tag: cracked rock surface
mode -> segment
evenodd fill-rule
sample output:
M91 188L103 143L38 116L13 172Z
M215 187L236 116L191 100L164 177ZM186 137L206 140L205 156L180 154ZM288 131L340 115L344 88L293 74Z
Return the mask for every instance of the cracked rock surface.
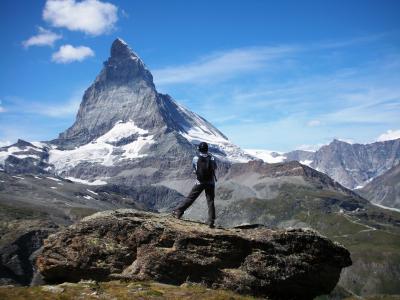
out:
M122 278L137 280L151 280L179 285L187 281L201 283L214 288L224 288L241 293L278 299L311 299L318 295L327 294L334 288L339 278L342 268L351 265L350 254L345 248L311 230L298 229L273 231L265 227L249 228L209 229L206 225L188 221L178 220L166 215L142 212L131 209L100 212L88 217L64 230L48 237L37 260L37 268L47 283L57 283L66 281L77 282L82 279L91 279L101 281Z

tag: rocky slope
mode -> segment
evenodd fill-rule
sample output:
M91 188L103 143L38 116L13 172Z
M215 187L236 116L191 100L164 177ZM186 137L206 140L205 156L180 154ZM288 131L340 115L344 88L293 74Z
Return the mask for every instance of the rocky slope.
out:
M279 154L275 152L256 150L251 150L249 153L267 162L271 162L298 161L326 174L344 186L351 189L357 189L361 188L374 178L381 175L400 162L400 139L373 143L369 144L352 144L335 139L328 145L323 146L315 152L298 150Z
M357 190L358 193L363 196L367 199L376 204L382 205L388 207L400 209L400 163L387 171L383 174L375 178L360 190Z
M38 270L46 282L78 281L84 279L103 280L121 278L146 280L150 279L165 283L181 284L186 281L201 282L213 288L225 288L241 293L265 296L275 299L312 299L317 295L329 293L335 286L339 278L341 269L351 265L350 254L346 249L317 234L313 231L293 230L272 231L266 228L242 229L217 229L213 230L202 224L191 223L150 213L145 213L133 210L118 210L97 213L64 230L49 237L46 241L43 249L37 260Z
M141 203L146 202L133 195L118 193L109 186L107 191L96 191L96 187L72 182L68 180L47 175L11 175L0 171L0 284L21 284L25 285L30 283L33 275L33 264L34 252L42 246L43 239L50 233L54 232L65 226L69 225L83 217L99 211L124 207L143 209L151 209Z

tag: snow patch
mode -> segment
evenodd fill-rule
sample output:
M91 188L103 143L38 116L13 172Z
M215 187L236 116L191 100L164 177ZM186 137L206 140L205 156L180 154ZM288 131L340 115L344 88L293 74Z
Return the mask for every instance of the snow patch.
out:
M370 204L374 204L373 205L381 208L384 209L393 211L400 212L400 209L389 207L379 204L370 202L372 203Z
M57 187L49 187L52 189L57 189Z
M241 163L243 162L247 162L253 158L244 152L241 148L235 145L229 141L226 137L210 124L206 121L196 114L187 109L183 106L176 102L175 102L179 111L183 114L187 116L194 121L193 125L189 127L183 127L183 129L180 133L186 140L193 144L199 144L200 142L204 142L208 143L211 150L214 148L219 151L226 154L226 157L222 155L214 154L221 159L227 159L233 162Z
M279 163L285 161L286 157L281 154L281 153L274 151L258 149L244 149L247 153L260 159L267 163Z
M94 200L94 198L89 195L86 195L82 197L86 199L89 200Z
M99 194L89 189L87 189L87 191L95 195L97 195Z
M99 179L93 180L95 181L90 181L77 178L71 177L67 177L65 178L74 182L89 185L103 185L107 184L107 182L103 180ZM104 177L103 179L105 179Z
M13 178L20 179L24 180L24 178L19 176L12 176Z
M310 166L310 164L314 161L312 160L303 160L299 162L304 165Z
M120 160L140 158L146 156L146 154L140 154L140 150L146 145L154 143L153 136L148 134L148 130L142 129L136 126L133 121L124 122L118 121L112 129L95 140L87 144L71 150L62 150L54 149L50 150L49 163L54 165L58 172L66 171L74 167L83 162L98 163L107 166L111 166ZM111 144L135 134L139 137L134 141L128 144L121 146L115 146ZM122 156L116 156L112 154L116 150L123 151Z
M20 159L22 159L30 157L36 159L40 159L39 155L37 154L22 153L16 154L19 152L23 152L32 150L34 151L38 151L36 147L34 147L28 146L23 149L20 148L15 146L11 146L1 151L0 152L0 164L4 165L5 161L8 157L8 156L12 155Z
M62 181L58 179L53 177L47 177L45 178L55 181L60 182Z

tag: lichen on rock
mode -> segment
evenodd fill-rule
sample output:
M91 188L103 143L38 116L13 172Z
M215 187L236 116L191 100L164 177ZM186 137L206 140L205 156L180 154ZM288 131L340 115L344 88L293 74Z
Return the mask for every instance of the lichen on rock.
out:
M188 281L201 283L214 288L226 288L240 293L279 299L311 299L318 295L327 294L334 288L339 278L341 269L351 265L350 254L345 248L311 230L298 229L273 231L264 227L245 229L209 229L207 225L175 219L165 215L142 212L130 209L123 209L114 211L101 212L88 217L66 229L50 236L45 242L43 250L37 260L37 267L46 282L55 283L67 281L76 282L82 279L92 279L100 281L122 278L137 280L150 280L179 285Z

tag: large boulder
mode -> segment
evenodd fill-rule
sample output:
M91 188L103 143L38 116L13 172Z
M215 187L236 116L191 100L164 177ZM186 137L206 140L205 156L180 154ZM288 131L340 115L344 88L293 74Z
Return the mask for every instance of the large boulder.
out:
M346 249L313 231L301 229L273 231L267 228L251 226L241 228L221 229L210 229L206 225L172 218L165 215L141 212L130 209L100 212L86 218L66 229L50 236L45 242L42 251L37 260L37 267L46 282L55 283L67 281L76 282L82 279L91 279L100 281L121 278L140 280L153 280L165 283L181 284L187 281L203 283L214 288L226 288L237 292L276 299L311 299L318 295L327 294L334 288L339 278L341 269L351 265L350 254Z

